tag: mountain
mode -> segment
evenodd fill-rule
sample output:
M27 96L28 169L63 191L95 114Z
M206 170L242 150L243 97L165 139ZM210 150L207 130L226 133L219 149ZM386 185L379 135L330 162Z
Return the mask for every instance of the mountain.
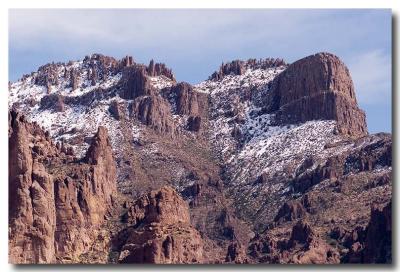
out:
M13 263L391 263L391 158L392 142L391 135L386 133L368 134L365 113L359 108L349 70L339 58L329 53L318 53L289 64L281 59L237 60L224 64L206 80L196 85L176 81L174 74L166 65L152 61L147 65L136 63L130 55L120 60L97 54L66 63L51 63L9 85L9 186L10 206L9 259Z

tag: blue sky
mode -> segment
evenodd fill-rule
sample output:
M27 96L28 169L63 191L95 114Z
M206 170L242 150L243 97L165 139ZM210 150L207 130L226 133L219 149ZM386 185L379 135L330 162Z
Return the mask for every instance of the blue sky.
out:
M338 55L348 66L354 82L360 107L366 111L369 132L391 132L391 11L386 9L318 10L297 9L279 10L264 9L252 10L117 10L36 10L9 10L9 76L11 81L15 81L24 74L36 70L39 66L52 61L64 61L81 59L86 55L93 53L100 53L120 58L126 55L132 55L137 62L147 63L153 58L157 61L164 62L172 68L178 80L196 83L206 79L223 62L236 59L279 57L291 62L317 52L326 51Z

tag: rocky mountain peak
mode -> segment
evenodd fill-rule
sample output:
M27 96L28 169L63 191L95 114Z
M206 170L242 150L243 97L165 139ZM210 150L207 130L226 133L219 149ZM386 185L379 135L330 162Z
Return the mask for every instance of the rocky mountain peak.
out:
M365 114L362 110L358 108L353 83L348 69L342 61L335 55L328 53L319 53L299 60L291 64L278 76L273 81L264 101L264 105L268 112L276 114L280 123L288 123L305 122L311 120L337 120L339 133L355 137L361 136L367 134L367 130Z

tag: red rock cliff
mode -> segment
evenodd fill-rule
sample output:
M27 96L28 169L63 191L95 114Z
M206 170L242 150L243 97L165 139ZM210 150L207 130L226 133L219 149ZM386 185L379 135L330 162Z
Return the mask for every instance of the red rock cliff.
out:
M268 111L276 113L280 123L290 123L303 122L311 120L337 120L339 133L346 135L357 137L367 134L367 130L365 114L362 110L358 108L352 80L348 69L344 64L337 56L327 53L319 53L299 60L288 66L287 69L274 79L270 90L267 95L266 104Z
M104 221L104 217L113 204L113 196L116 192L116 168L106 130L100 126L86 157L86 163L80 163L63 148L54 144L38 125L27 122L24 117L13 110L9 115L9 252L9 259L11 263L55 263L75 260L83 253L88 250L93 242L97 230Z

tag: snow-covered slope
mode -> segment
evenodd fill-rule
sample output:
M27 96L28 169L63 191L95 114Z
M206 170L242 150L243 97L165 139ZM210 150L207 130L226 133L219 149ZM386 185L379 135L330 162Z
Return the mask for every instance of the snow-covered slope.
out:
M224 166L226 178L225 182L231 187L249 188L245 194L250 195L255 192L285 192L290 190L284 182L279 182L273 177L281 177L280 180L294 175L296 170L306 158L311 156L324 158L326 144L342 141L342 137L336 134L336 121L316 120L300 124L279 126L273 125L274 114L264 113L263 97L268 93L270 84L275 77L286 69L286 65L261 69L257 67L246 66L244 73L238 75L228 74L219 79L209 79L194 86L194 91L209 94L209 113L208 136L215 154ZM42 126L57 141L64 142L72 146L76 156L81 157L89 146L89 139L101 124L108 128L116 155L123 152L121 142L141 139L141 132L147 127L133 119L124 123L113 117L109 107L113 103L123 104L128 101L113 91L121 80L121 71L106 65L97 72L100 76L93 82L91 76L98 67L96 61L80 61L51 65L45 69L46 73L50 73L53 84L45 87L40 80L43 68L10 85L10 92L9 106L13 105L25 113L28 118ZM100 90L108 90L114 95L94 95L90 103L66 105L64 111L57 111L41 107L41 99L50 93L70 98L86 97ZM150 84L157 90L172 86L176 83L164 75L149 77ZM174 121L178 126L185 126L187 117L175 114L173 99L169 97ZM261 175L277 182L253 185L254 181ZM75 88L72 87L71 70L75 75ZM126 106L123 110L129 114ZM153 142L152 147L158 144Z
M75 61L67 63L59 63L51 66L52 72L55 76L54 81L57 83L47 86L37 82L42 71L40 70L24 77L16 82L10 84L9 89L9 107L15 106L19 111L23 112L30 121L36 122L47 131L56 142L64 142L71 146L74 150L74 154L78 157L82 157L85 153L90 143L87 139L91 137L97 130L98 126L106 126L108 129L114 150L118 153L123 136L124 137L120 122L113 117L109 109L111 104L115 101L121 103L125 101L117 95L96 98L88 105L75 104L71 106L66 103L64 111L56 111L52 109L42 108L40 103L42 98L50 94L59 95L63 97L74 98L78 100L83 97L100 90L112 90L118 84L121 79L121 72L114 73L110 71L92 83L90 75L95 68L91 67L84 61ZM175 83L170 79L162 75L158 76L150 77L150 82L154 88L159 89L171 86ZM137 139L140 135L141 123L130 123L128 128L131 132L133 139ZM65 74L72 71L76 73L76 88L73 89L70 77Z
M227 163L226 167L229 174L231 184L242 184L253 180L263 172L274 173L281 170L286 173L286 165L293 164L291 158L307 154L314 154L320 151L326 143L334 138L334 121L314 121L304 124L281 126L271 126L272 115L264 114L260 102L262 98L268 91L268 84L280 73L285 70L286 66L280 66L264 69L253 69L249 67L242 75L227 75L219 80L207 80L194 86L195 91L210 94L209 127L209 136L215 152L222 161ZM77 61L66 64L57 64L50 67L56 83L48 87L37 83L37 79L42 71L35 72L10 85L9 94L9 107L13 105L25 113L29 120L36 122L49 132L56 141L63 141L73 146L76 156L81 157L88 147L89 143L86 139L95 133L97 127L101 125L108 128L113 147L117 154L127 128L133 139L138 139L143 126L138 122L132 122L121 127L121 122L113 117L109 109L113 102L123 103L125 100L116 95L96 98L88 105L75 104L71 106L66 103L64 111L55 111L51 109L43 109L40 104L41 99L48 94L57 94L64 97L79 98L99 90L112 90L121 79L121 72L108 71L93 83L90 77L94 68L83 61ZM154 88L159 89L172 86L174 82L163 75L150 78L150 82ZM76 89L72 88L71 80L66 74L73 70L76 74ZM185 117L173 116L176 122L183 126L185 122Z
M310 166L311 169L324 162L327 157L351 148L350 144L343 143L343 137L337 134L335 120L316 120L303 123L279 126L273 125L274 114L268 114L263 111L262 98L267 94L271 81L287 67L282 66L263 70L259 69L254 70L248 69L243 75L227 75L221 80L208 80L195 86L198 91L210 93L211 98L210 123L210 139L216 152L224 166L225 183L237 200L237 204L242 205L239 209L245 213L246 209L257 211L263 208L266 202L271 202L272 209L275 200L280 199L279 204L292 193L290 181L294 178L296 172L307 159L312 157L314 166ZM326 148L327 144L334 144L340 143L334 150ZM265 197L269 195L271 200L266 201Z
M216 150L220 155L222 160L226 160L236 150L237 140L231 135L235 128L242 130L250 135L262 133L264 128L257 129L252 127L254 120L254 113L259 109L256 105L257 97L268 89L268 85L274 78L277 75L285 69L285 66L265 69L247 69L243 75L227 75L220 80L208 80L196 85L194 90L209 93L211 97L210 119L211 131L211 139L214 143ZM268 125L268 116L260 116L263 120L259 125Z
M259 106L261 98L268 90L268 84L286 68L282 66L263 70L259 69L254 70L248 69L243 75L227 75L220 81L209 80L196 85L196 90L211 93L211 109L210 118L211 128L210 137L216 149L220 153L222 161L226 162L231 184L240 184L252 181L264 172L271 174L279 172L283 174L290 174L287 167L297 160L296 164L302 161L298 159L306 156L316 154L322 151L326 143L341 139L335 133L335 121L318 120L294 125L275 126L270 123L274 116L270 114L263 113L263 108Z

